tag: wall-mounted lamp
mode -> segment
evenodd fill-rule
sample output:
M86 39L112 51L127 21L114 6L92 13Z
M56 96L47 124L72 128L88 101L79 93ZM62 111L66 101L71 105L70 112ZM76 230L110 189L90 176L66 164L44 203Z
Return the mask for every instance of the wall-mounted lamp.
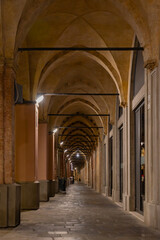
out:
M64 143L65 142L61 142L60 145L63 145Z
M42 94L41 96L36 99L36 103L38 104L43 101L44 97Z
M53 133L55 133L59 130L57 128L53 130Z

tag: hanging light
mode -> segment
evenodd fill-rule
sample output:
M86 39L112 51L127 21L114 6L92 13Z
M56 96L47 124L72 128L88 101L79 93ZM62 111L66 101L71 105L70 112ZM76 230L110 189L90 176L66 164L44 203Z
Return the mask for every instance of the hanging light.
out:
M77 159L80 155L78 152L76 155Z
M65 148L64 153L67 152L67 148L66 150Z
M63 145L64 143L65 142L61 142L60 145Z
M44 97L42 94L41 96L36 99L36 103L38 104L43 101Z

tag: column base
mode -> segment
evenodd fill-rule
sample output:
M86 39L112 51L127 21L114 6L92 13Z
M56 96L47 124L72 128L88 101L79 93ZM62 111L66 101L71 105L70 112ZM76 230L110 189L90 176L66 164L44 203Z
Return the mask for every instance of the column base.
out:
M66 183L68 187L70 184L70 178L67 178L67 182Z
M128 196L129 201L128 199L129 204L128 202L129 206L129 211L135 211L135 203L136 199L135 201L135 196Z
M9 184L7 185L4 184L0 185L0 227L14 227L20 224L20 207L21 193L21 189L20 185L16 184Z
M144 221L146 225L151 227L156 228L160 230L160 204L159 204L144 202Z
M104 193L106 197L108 197L108 193L109 189L108 191L108 186L105 186L105 191L104 189L105 193Z
M131 208L131 204L130 206L131 202L130 204L131 199L129 195L123 194L123 209L126 211L135 211Z
M59 184L58 180L55 180L55 193L58 193L59 191Z
M40 202L45 202L49 201L49 181L47 180L41 180L39 181L40 185Z
M54 197L55 195L55 180L49 180L49 197Z
M112 192L112 200L115 202L119 202L119 191L113 189Z
M35 210L39 208L39 202L40 198L39 196L40 190L40 186L38 185L40 185L38 181L34 182L30 182L20 183L21 187L21 209L24 210Z
M105 186L104 185L102 186L101 184L101 191L100 189L101 194L105 195ZM90 183L89 186L91 186Z

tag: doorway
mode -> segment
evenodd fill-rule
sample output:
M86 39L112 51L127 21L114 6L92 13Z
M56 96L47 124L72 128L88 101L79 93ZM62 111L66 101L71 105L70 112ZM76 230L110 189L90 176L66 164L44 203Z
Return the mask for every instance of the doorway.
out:
M135 191L136 195L135 202L135 207L136 211L142 214L143 212L143 203L145 199L145 140L145 118L144 105L144 101L135 111Z
M119 163L120 169L119 167L120 173L120 179L119 177L120 181L120 202L124 201L123 200L123 127L122 125L119 129Z
M113 179L113 137L110 137L109 140L109 196L112 196Z

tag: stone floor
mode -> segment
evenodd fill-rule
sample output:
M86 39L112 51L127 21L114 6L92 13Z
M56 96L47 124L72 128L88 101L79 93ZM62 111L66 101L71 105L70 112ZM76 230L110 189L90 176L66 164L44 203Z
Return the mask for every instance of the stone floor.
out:
M160 232L145 227L143 223L130 214L125 212L118 206L114 204L109 200L85 186L81 184L75 184L68 187L67 194L58 194L47 203L41 203L40 209L36 211L28 211L22 213L22 218L21 225L13 229L0 229L0 240L75 240L145 240L160 240Z

